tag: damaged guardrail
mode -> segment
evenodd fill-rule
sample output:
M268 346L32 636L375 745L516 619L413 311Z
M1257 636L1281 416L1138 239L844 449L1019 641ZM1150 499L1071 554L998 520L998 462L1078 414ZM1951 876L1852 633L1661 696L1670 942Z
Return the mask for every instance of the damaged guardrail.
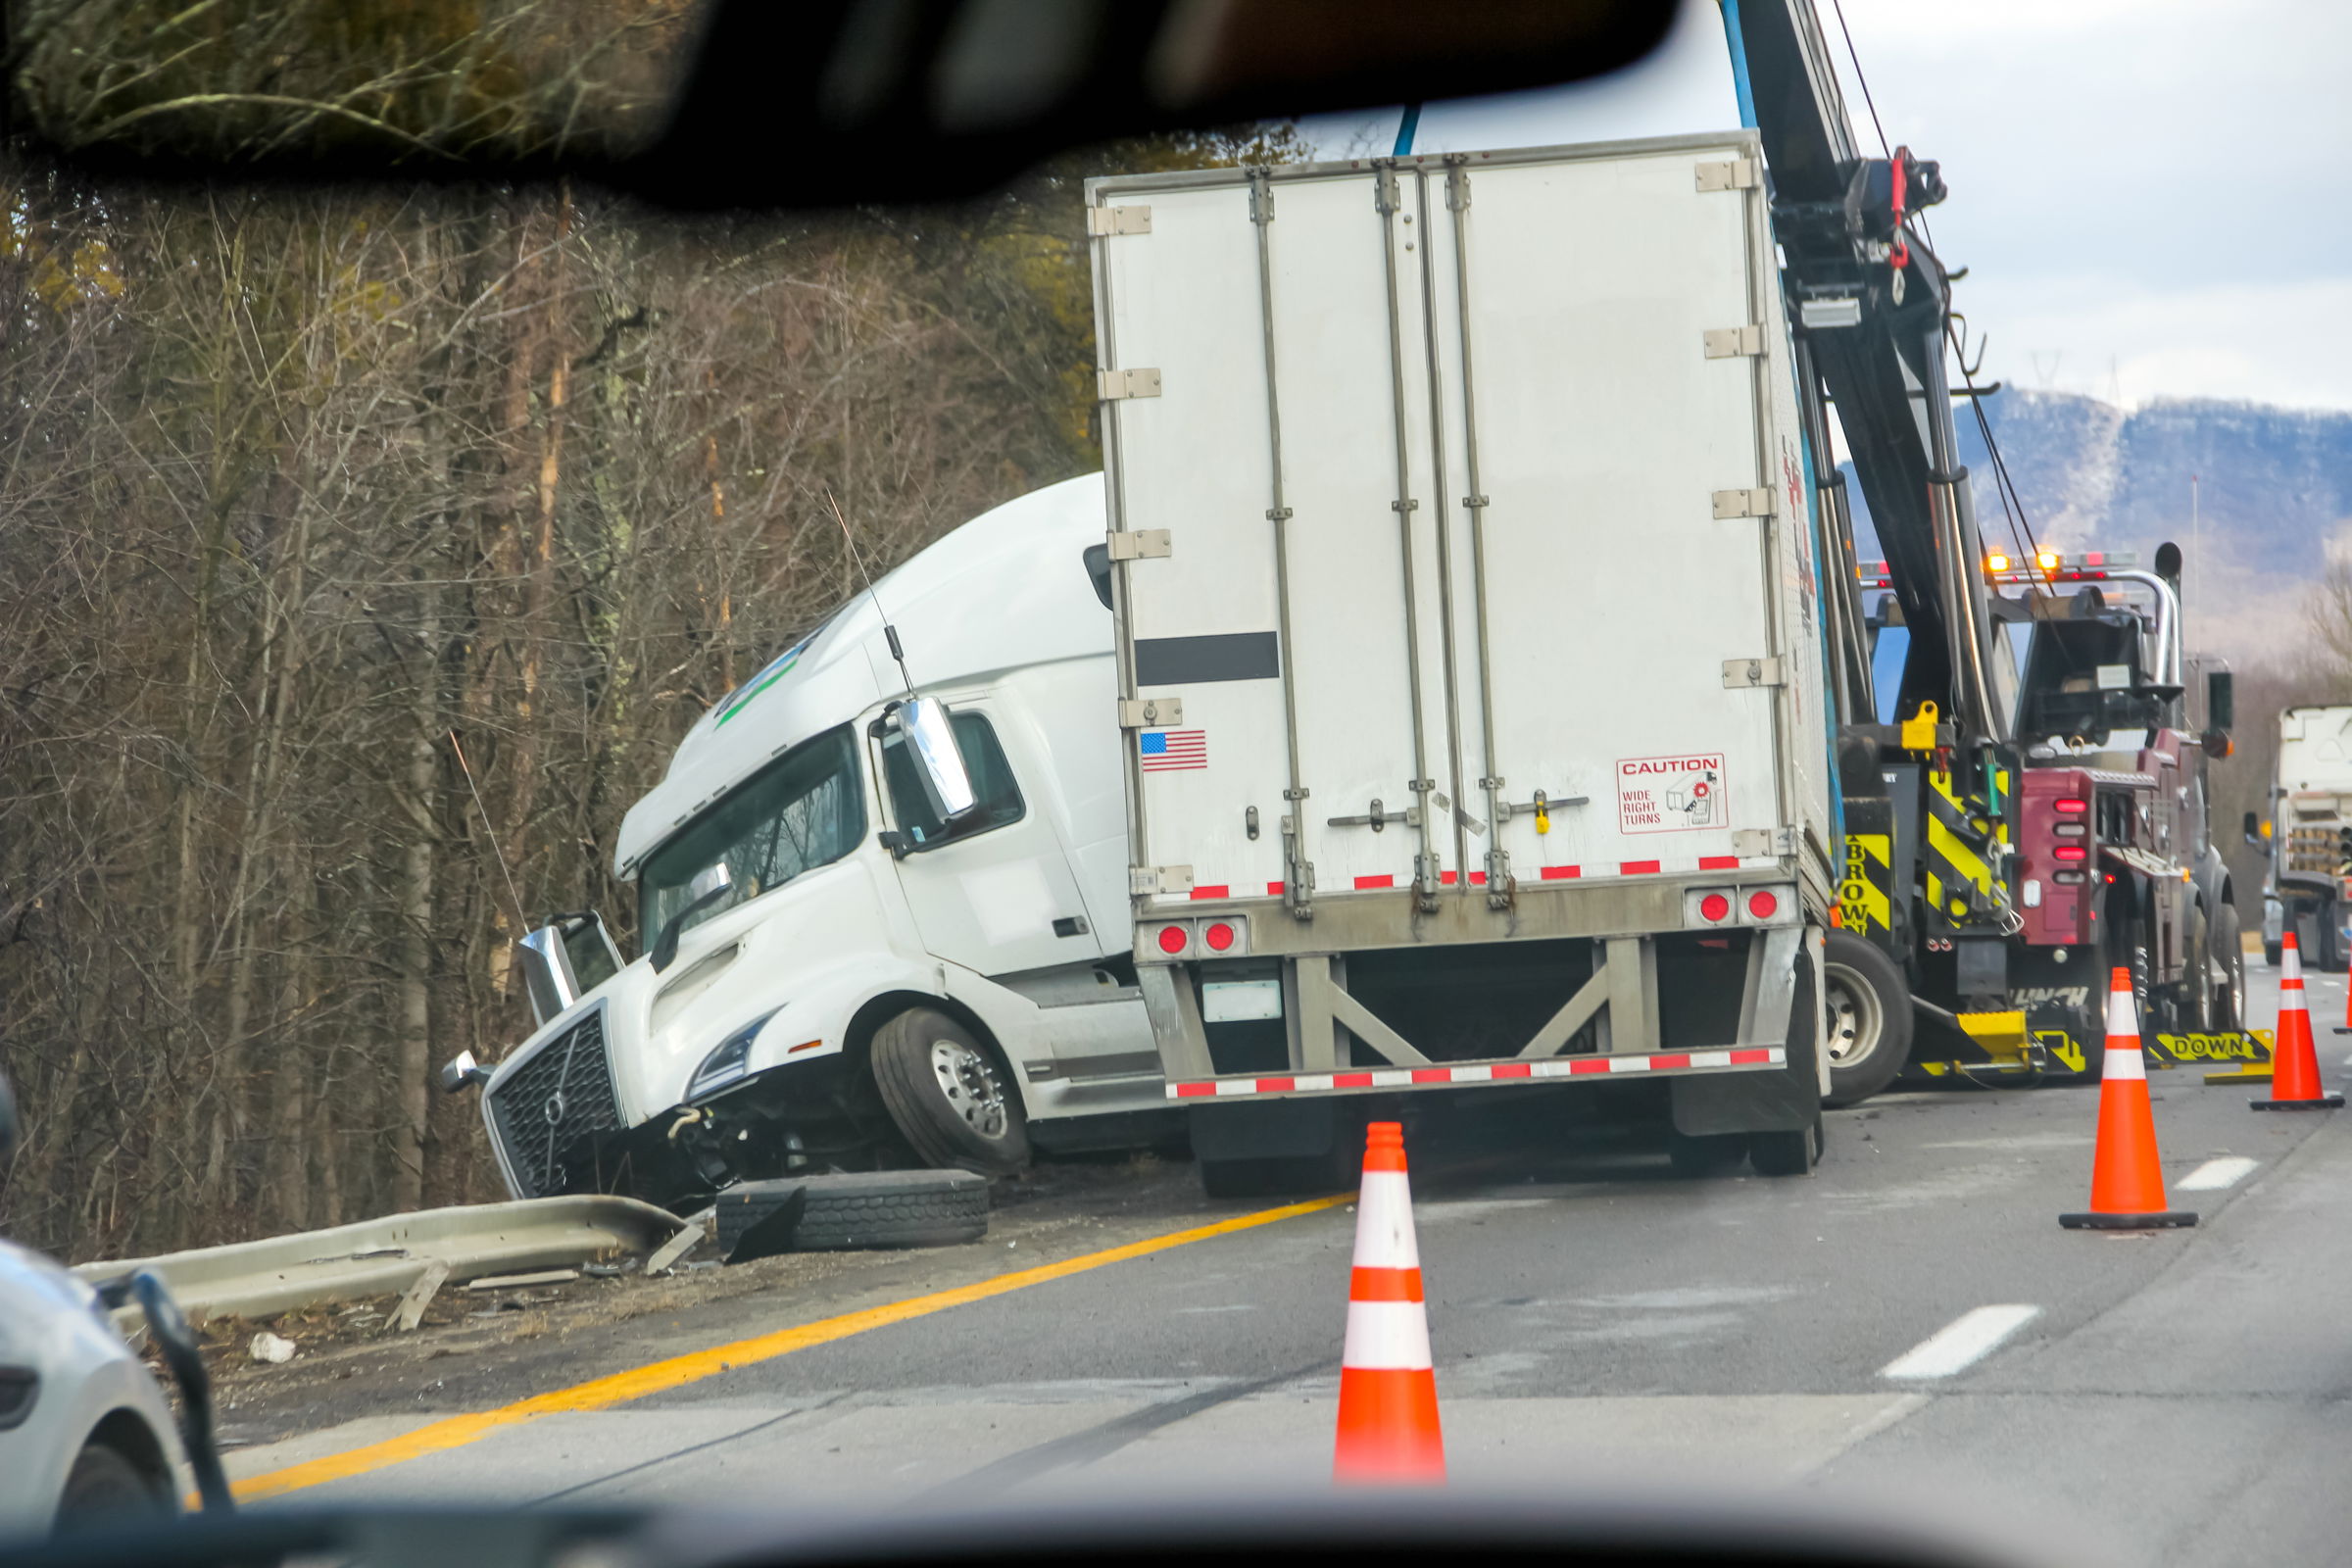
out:
M616 1196L566 1196L404 1213L326 1229L145 1258L82 1264L74 1271L93 1283L144 1270L158 1274L191 1319L223 1314L262 1316L321 1303L416 1292L428 1272L437 1276L429 1290L488 1275L571 1264L613 1253L655 1254L682 1236L689 1223L652 1204Z

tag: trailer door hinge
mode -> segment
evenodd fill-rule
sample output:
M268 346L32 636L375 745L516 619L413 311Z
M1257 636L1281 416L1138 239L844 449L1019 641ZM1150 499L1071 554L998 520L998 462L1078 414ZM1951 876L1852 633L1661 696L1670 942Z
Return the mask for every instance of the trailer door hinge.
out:
M1741 859L1778 856L1789 856L1795 854L1795 831L1791 828L1764 829L1736 829L1732 837L1733 853Z
M1148 205L1133 205L1094 207L1087 210L1087 231L1090 237L1107 237L1121 235L1150 234L1152 230L1152 208Z
M1726 660L1722 665L1724 689L1740 689L1782 686L1785 682L1782 658L1776 656L1771 657Z
M1171 697L1150 699L1122 700L1119 704L1119 722L1123 730L1180 724L1183 719L1182 699Z
M1114 562L1144 559L1161 559L1171 557L1170 529L1148 529L1144 530L1114 530L1107 534L1106 541L1109 559Z
M1190 864L1161 866L1130 866L1130 896L1188 894L1194 888L1194 870Z
M1707 330L1702 333L1704 357L1710 360L1759 356L1765 352L1763 331L1760 325L1746 325L1740 327Z
M1705 193L1757 187L1761 181L1756 161L1751 159L1737 159L1723 162L1702 162L1695 166L1695 187L1698 192Z
M1161 372L1158 368L1147 368L1124 370L1099 370L1098 375L1098 397L1102 402L1141 398L1155 398L1161 396Z
M1767 488L1719 490L1712 493L1713 517L1719 520L1746 517L1770 518L1777 515L1776 491Z

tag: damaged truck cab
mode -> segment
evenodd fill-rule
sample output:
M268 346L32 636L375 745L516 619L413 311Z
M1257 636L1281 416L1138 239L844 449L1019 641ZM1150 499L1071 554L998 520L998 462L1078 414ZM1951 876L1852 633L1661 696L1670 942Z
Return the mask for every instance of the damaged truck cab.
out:
M492 1070L452 1062L448 1087L482 1086L484 1118L506 1181L517 1196L617 1191L683 1208L738 1179L908 1162L1001 1173L1024 1162L1031 1147L1128 1141L1149 1131L1162 1098L1130 957L1122 794L1117 746L1101 721L1113 697L1109 616L1095 575L1103 528L1101 479L1088 475L1009 503L948 535L856 598L706 713L680 746L661 783L628 811L616 843L615 872L635 888L644 955L626 963L594 914L557 916L519 944L539 1030Z

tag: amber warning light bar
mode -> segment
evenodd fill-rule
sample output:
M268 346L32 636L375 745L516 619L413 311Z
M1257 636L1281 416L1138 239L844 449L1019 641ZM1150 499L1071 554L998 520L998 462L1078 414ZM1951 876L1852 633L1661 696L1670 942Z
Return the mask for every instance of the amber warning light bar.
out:
M1993 584L2031 584L2103 581L2139 565L2136 551L2093 551L2071 556L2043 550L2027 564L1998 551L1987 555L1984 562L1985 578ZM1857 579L1864 588L1885 588L1892 586L1889 563L1882 560L1858 563Z

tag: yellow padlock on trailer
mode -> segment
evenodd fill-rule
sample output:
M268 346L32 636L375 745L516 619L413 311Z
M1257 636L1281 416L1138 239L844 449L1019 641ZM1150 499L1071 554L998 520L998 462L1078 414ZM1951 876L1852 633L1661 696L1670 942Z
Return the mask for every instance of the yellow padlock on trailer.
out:
M1914 752L1933 752L1936 746L1936 729L1940 712L1934 701L1923 701L1912 717L1902 721L1900 729L1900 744L1903 750Z
M1547 835L1550 825L1546 794L1539 789L1534 795L1535 818L1535 827L1539 835Z

